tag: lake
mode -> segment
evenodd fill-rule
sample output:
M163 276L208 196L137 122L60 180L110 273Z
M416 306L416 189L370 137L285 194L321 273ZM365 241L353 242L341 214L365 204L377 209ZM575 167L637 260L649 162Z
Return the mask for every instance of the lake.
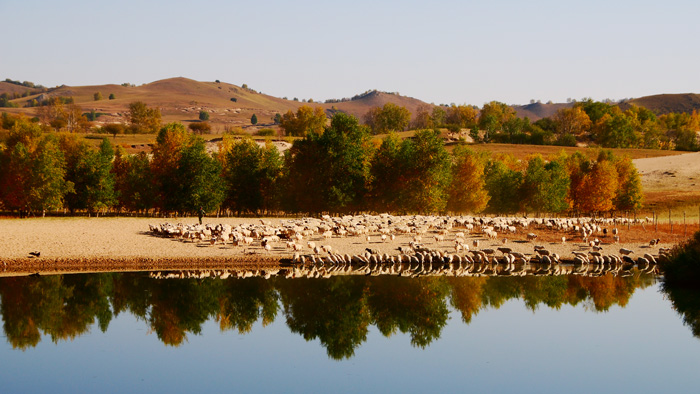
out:
M0 278L0 294L4 339L0 348L2 393L151 392L501 392L696 392L700 382L700 342L694 334L700 333L700 298L694 290L663 291L659 278L634 271L632 275L589 277L578 275L505 277L446 277L348 276L289 279L260 272L250 278L158 279L167 273L109 273ZM188 271L173 276L197 276Z

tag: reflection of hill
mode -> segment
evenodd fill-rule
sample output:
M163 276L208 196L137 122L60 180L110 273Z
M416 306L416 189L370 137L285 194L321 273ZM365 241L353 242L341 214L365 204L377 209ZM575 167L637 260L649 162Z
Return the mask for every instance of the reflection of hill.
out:
M636 289L651 285L655 279L651 276L637 274L627 277L605 275L599 278L584 277L579 275L514 277L452 277L436 276L411 279L394 276L347 276L328 279L284 279L280 277L267 280L260 277L225 280L215 279L157 280L142 273L3 278L0 282L1 308L6 336L14 348L34 347L40 340L40 333L51 335L53 341L72 338L87 332L95 320L103 332L107 329L113 315L128 311L147 323L161 341L169 345L180 345L190 333L199 334L204 321L216 318L222 330L236 329L239 333L247 333L258 319L265 325L274 321L281 305L288 328L308 340L318 339L327 350L330 357L338 359L352 357L356 348L366 340L369 325L375 325L385 337L398 332L410 335L413 346L424 347L439 338L448 318L448 303L461 313L463 322L468 323L484 308L498 308L509 300L522 298L533 311L542 305L557 309L565 304L576 305L583 302L595 311L605 311L613 305L625 306ZM690 320L697 323L698 309L694 307Z

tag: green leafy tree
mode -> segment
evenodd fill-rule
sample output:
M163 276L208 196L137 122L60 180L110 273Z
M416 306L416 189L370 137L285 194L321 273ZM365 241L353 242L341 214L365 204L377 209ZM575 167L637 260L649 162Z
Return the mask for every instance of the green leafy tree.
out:
M288 166L288 189L290 202L298 210L306 212L345 212L356 211L364 207L364 198L369 185L370 161L373 150L368 130L359 124L355 117L342 113L336 113L331 120L331 124L322 134L310 133L302 140L295 141L287 158Z
M401 140L395 133L390 132L383 140L375 155L372 157L371 168L371 185L370 198L371 204L375 210L386 212L397 212L401 211L401 196L404 185L403 181L404 177L403 162L401 159Z
M210 117L210 116L209 112L203 110L199 112L199 120L204 121L208 121Z
M254 113L251 117L251 121L250 119L252 125L256 125L258 122L257 116Z
M539 154L528 161L528 166L523 177L523 182L521 188L521 194L523 198L523 202L526 209L537 212L555 213L563 211L569 208L568 199L567 201L570 181L565 165L557 161L551 161L547 164Z
M411 114L409 110L404 107L391 103L387 103L382 107L375 107L370 109L364 116L364 121L371 129L374 134L385 133L391 131L403 131L408 126L411 119Z
M520 192L523 179L522 173L508 167L504 162L497 160L491 160L486 167L486 185L490 198L488 206L488 211L496 213L514 213L520 211Z
M73 136L62 136L61 141L61 147L66 158L67 166L66 179L74 184L74 192L66 195L66 205L72 213L78 210L86 210L91 213L113 206L117 202L114 187L115 180L112 171L112 162L114 155L114 149L107 139L103 139L99 151L92 149L84 142L79 140Z
M614 206L616 210L630 210L634 211L642 208L643 198L643 194L640 177L636 168L632 161L629 157L626 156L616 161L616 168L618 176L617 182L619 187L614 200Z
M402 142L400 152L403 174L401 198L401 207L408 212L445 212L448 198L448 189L451 179L451 159L438 130L418 130L413 139L407 139Z
M282 163L278 150L271 144L262 149L253 139L246 138L235 140L225 144L226 148L222 153L224 160L222 176L226 184L226 197L223 205L238 213L245 212L257 213L262 210L272 210L279 207L279 184L282 173Z
M224 198L224 186L220 180L221 172L221 164L208 154L205 147L204 140L200 137L193 137L190 143L183 148L175 173L176 188L177 192L172 201L176 211L195 213L201 207L207 212L217 209L221 204Z
M113 100L116 99L116 96L112 93L111 93L108 98L109 100Z
M153 207L157 206L156 195L154 187L154 178L151 169L151 164L148 156L144 151L134 155L127 155L122 148L118 146L115 155L112 171L115 177L115 193L118 199L118 206L129 211L147 211Z
M73 185L65 180L66 166L64 155L58 146L55 136L51 135L41 135L40 125L30 123L25 119L20 118L13 125L8 136L3 154L0 157L0 199L7 208L20 211L21 216L26 211L43 211L60 208L63 204L65 194L72 191Z

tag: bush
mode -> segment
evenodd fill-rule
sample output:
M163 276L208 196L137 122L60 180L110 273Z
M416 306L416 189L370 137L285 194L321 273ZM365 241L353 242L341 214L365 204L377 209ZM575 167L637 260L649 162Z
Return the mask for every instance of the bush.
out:
M275 136L276 134L274 129L268 128L264 128L259 130L255 133L255 135L260 136Z
M257 117L254 113L251 117L251 123L252 125L256 125L258 121Z
M94 92L93 98L94 96L94 101L97 101L102 100L103 97L101 93L100 92L96 92L95 94Z
M560 135L555 142L554 145L561 146L569 146L573 147L576 146L576 139L574 135L570 134L566 134Z
M199 120L204 121L205 121L209 120L210 116L208 112L201 110L199 114Z
M207 133L211 131L211 126L206 122L197 122L195 123L190 123L188 127L195 133L202 134Z
M116 98L114 94L113 93L109 95L108 99L110 100L114 100Z

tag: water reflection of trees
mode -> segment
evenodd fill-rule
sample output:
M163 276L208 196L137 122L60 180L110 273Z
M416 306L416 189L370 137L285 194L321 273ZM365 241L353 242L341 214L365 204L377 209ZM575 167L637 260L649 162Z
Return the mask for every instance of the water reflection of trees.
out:
M528 308L535 310L541 306L559 308L563 305L583 305L590 310L605 311L616 304L624 307L635 290L654 284L653 276L635 275L628 277L605 276L598 278L576 276L487 278L483 277L429 277L412 279L392 276L368 277L349 276L326 279L290 279L276 278L159 280L142 273L105 274L7 278L0 280L1 309L6 336L14 348L23 349L37 345L43 332L55 342L73 338L86 332L96 323L105 332L113 316L127 311L145 322L164 344L177 346L184 342L189 334L200 334L203 323L214 318L222 331L235 329L240 333L247 333L257 321L265 325L275 321L281 307L288 327L308 340L319 340L333 359L351 358L355 350L366 340L369 326L373 325L386 337L399 332L409 335L414 346L425 347L440 337L449 317L448 303L460 313L463 322L468 323L484 308L498 308L510 299L522 299ZM700 319L697 307L687 319L697 335Z
M674 308L681 316L685 325L687 325L691 330L694 336L700 337L700 293L697 289L684 286L672 285L665 283L663 287L663 290L671 301Z

